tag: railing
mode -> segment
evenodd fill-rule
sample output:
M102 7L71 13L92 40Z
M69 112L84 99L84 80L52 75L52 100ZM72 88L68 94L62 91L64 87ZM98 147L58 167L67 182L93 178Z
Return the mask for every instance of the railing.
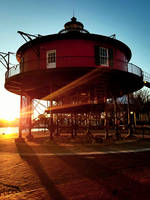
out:
M135 74L138 76L143 78L143 72L141 68L131 63L128 63L128 72Z
M143 72L143 81L146 82L150 83L150 74L146 73L148 72Z
M20 73L20 65L18 65L20 64L16 65L12 67L7 71L5 75L5 79L9 78Z
M95 63L95 57L85 56L76 56L72 57L70 56L66 56L64 57L57 57L56 60L56 67L60 68L63 67L104 67L102 66L97 66ZM143 78L143 74L144 74L144 80L146 80L150 81L150 75L146 73L144 73L143 72L142 69L137 66L133 64L118 60L113 60L113 66L107 66L111 69L115 69L132 73L142 78ZM42 68L38 68L36 67L41 65L45 67L46 63L45 59L39 59L38 64L37 66L37 60L27 61L29 62L23 62L24 66L29 66L26 68L30 69L30 65L32 66L32 70L35 69L33 70L39 69L40 70ZM20 69L20 65L19 64L9 69L6 73L5 78L7 79L11 77L20 73L21 73Z

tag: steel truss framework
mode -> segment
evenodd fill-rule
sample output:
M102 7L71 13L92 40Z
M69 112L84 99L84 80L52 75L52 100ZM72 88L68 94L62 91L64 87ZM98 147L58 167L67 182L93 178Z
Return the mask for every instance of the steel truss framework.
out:
M115 130L115 137L120 138L119 125L128 125L129 129L128 131L131 136L132 134L130 123L130 112L129 101L120 102L122 100L117 101L117 98L113 97L109 99L98 95L96 90L86 89L80 88L80 93L78 89L75 94L70 96L64 95L56 101L51 100L43 101L32 99L28 96L28 97L21 95L20 120L20 126L19 137L22 138L22 130L26 129L28 132L28 139L33 139L33 134L32 136L31 130L37 128L41 128L48 129L50 133L50 138L52 139L54 135L61 135L62 132L69 132L72 137L76 137L78 133L82 133L91 134L92 129L98 130L102 129L105 130L105 139L109 139L109 130Z

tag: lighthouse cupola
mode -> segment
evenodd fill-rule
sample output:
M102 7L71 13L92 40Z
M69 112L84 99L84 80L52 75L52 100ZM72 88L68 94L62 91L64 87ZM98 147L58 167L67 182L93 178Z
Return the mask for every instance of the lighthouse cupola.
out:
M71 21L70 21L66 23L65 22L64 29L59 32L60 33L75 32L90 33L88 31L84 29L84 26L81 22L77 21L77 18L73 17L71 19Z

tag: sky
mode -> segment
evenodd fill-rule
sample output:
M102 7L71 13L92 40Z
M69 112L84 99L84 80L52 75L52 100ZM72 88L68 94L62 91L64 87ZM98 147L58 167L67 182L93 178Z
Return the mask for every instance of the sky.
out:
M127 45L128 45L132 52L132 57L130 62L140 67L144 71L150 73L150 4L150 0L54 0L7 0L0 0L0 52L16 52L19 47L25 43L22 37L16 31L21 31L32 34L37 34L46 35L58 33L63 27L66 22L70 20L73 15L81 22L84 24L84 28L88 30L89 32L107 36L114 34L116 34L116 39L120 40ZM6 69L0 63L0 118L12 119L19 116L20 97L7 91L4 87ZM17 65L17 62L13 55L10 61Z

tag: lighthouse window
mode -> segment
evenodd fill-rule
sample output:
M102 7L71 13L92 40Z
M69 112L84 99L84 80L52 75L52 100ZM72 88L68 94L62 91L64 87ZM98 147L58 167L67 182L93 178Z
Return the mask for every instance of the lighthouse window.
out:
M51 53L49 53L48 56L48 63L55 63L55 53L53 52Z
M51 50L47 52L47 68L55 68L56 66L56 50Z
M108 66L108 49L100 47L99 50L99 51L100 65L107 66Z
M99 46L95 46L95 61L96 65L107 66L109 65L109 53L108 48L101 47Z

